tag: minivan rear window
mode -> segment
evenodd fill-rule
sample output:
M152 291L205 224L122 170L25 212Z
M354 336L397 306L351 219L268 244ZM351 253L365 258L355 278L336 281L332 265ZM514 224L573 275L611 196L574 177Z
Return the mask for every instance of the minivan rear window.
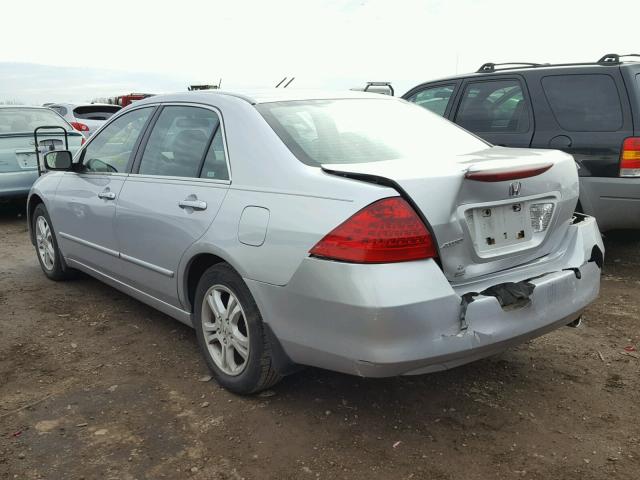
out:
M470 153L487 148L488 144L445 119L414 104L394 99L336 99L275 102L260 104L256 107L274 131L297 158L307 165L365 163L401 159L438 162L443 158Z
M542 82L543 89L557 122L565 131L616 131L622 128L623 122L621 103L617 88L612 77L605 74L575 74L573 75L558 75L543 77Z
M76 119L99 120L106 120L119 111L122 107L115 105L90 105L88 106L82 106L76 107L73 111L74 116Z

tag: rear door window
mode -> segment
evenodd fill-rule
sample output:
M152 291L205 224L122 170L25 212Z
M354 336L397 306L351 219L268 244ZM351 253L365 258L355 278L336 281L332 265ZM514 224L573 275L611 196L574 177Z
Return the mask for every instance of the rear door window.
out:
M617 131L623 127L623 114L619 94L612 76L604 74L576 74L574 75L558 75L543 77L542 82L543 90L553 113L558 123L564 130L571 131L593 132L602 131Z
M448 105L455 88L455 84L451 84L449 85L442 85L426 87L410 96L407 100L425 108L439 115L444 116Z
M198 178L207 153L211 150L211 146L214 134L219 130L220 121L217 114L213 111L208 109L188 106L167 106L162 111L153 128L141 159L138 174ZM216 178L216 169L212 167L209 171L212 175L205 178ZM214 158L210 162L217 162L215 145L211 154Z
M515 79L472 82L465 87L464 94L455 118L456 123L471 131L481 133L523 133L530 130L530 122L528 101L525 97L520 82Z

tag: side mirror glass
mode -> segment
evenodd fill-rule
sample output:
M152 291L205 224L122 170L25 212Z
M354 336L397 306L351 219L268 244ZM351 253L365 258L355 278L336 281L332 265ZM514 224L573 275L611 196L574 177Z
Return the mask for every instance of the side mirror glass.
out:
M50 151L44 155L44 162L46 170L57 170L68 171L72 169L72 155L70 151L66 150Z

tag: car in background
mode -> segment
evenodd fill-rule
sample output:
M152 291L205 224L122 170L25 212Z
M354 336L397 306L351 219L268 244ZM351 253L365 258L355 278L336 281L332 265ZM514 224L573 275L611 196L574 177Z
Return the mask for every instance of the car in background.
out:
M298 365L310 365L362 376L414 375L450 368L500 351L561 326L574 323L598 294L604 249L595 219L573 213L578 199L578 174L572 156L559 151L494 147L457 126L414 105L390 96L358 92L330 92L277 89L256 93L214 90L159 96L142 100L118 113L73 156L68 152L48 152L44 162L51 171L33 185L27 207L31 238L44 274L52 280L63 280L77 268L195 328L200 348L216 380L235 393L251 393L267 388Z
M573 155L580 168L580 200L578 208L585 213L596 217L601 230L624 228L640 229L640 62L624 61L640 55L607 54L596 62L571 64L484 64L476 72L427 82L413 88L403 95L404 99L417 104L456 123L495 145L563 150Z
M104 104L81 104L55 103L53 104L46 104L47 108L52 109L66 120L78 131L88 138L114 114L119 111L122 107L118 105Z
M48 126L63 127L68 133L69 148L73 151L77 150L84 141L84 137L73 129L71 125L54 112L46 108L40 107L12 106L0 106L0 199L6 199L20 197L26 197L31 186L38 177L37 158L34 131L37 127ZM64 149L64 134L58 129L38 131L38 148L42 152L54 149Z

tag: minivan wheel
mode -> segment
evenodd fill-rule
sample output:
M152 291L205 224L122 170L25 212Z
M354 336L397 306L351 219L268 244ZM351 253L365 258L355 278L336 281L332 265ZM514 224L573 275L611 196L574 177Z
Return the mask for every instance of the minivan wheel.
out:
M254 393L267 388L278 382L281 377L275 369L273 363L272 349L267 337L259 310L248 288L240 276L226 262L212 266L206 270L198 283L194 303L194 324L198 341L207 363L218 383L234 393L243 394Z
M41 202L34 210L32 218L32 228L34 235L37 257L43 272L50 279L57 281L68 279L72 276L72 272L67 268L60 253L55 235L50 218L45 206Z

